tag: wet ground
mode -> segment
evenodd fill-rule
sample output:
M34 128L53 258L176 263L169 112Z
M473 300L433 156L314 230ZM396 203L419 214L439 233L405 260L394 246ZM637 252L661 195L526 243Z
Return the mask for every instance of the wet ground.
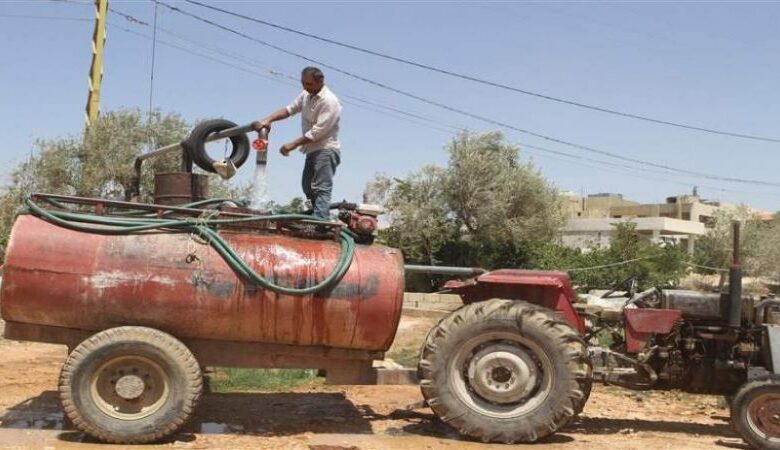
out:
M212 393L204 396L193 419L183 430L167 441L157 445L142 446L143 449L174 448L213 449L295 449L318 450L395 449L499 449L530 447L524 446L489 445L461 440L459 436L435 418L428 409L405 411L403 407L422 399L416 386L368 386L330 387L314 381L291 392ZM582 416L560 433L546 440L544 448L574 450L605 447L620 449L660 449L747 448L735 434L728 422L728 413L718 398L669 392L634 393L616 388L596 387ZM63 417L56 392L56 382L60 365L66 353L62 346L0 341L0 448L63 449L112 449L125 447L99 444L72 428ZM421 328L420 318L404 318L406 329Z

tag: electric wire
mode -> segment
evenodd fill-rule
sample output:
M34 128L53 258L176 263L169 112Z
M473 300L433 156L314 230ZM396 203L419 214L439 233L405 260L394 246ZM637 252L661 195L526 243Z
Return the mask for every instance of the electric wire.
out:
M555 154L560 154L564 156L571 157L578 159L583 159L581 156L535 146L528 144L521 144L525 147ZM568 271L591 270L626 264L648 258L638 258L633 260L623 261L623 262L585 268L580 268L568 269ZM153 42L152 58L152 64L154 64L154 47L156 43L157 21L157 2L155 2L155 8L154 34L152 38ZM124 17L132 22L148 26L146 22L137 19L131 16L112 9L112 12ZM704 266L691 263L685 263L691 266L711 270L721 271L726 269ZM63 18L43 16L22 16L21 18L30 18L53 19L66 20L70 18ZM152 99L152 93L151 88L153 81L153 68L150 83L150 113L151 115ZM593 162L597 162L603 164L614 165L616 164L604 161L593 160ZM627 166L617 165L633 170L637 170L637 168ZM215 59L209 58L216 62L224 64L226 62ZM89 21L92 19L77 19L73 18L73 20L85 21ZM202 57L206 57L208 56L191 52L189 52ZM172 45L172 46L181 50L188 51L181 47L177 47ZM256 71L248 71L252 74L259 75ZM144 37L149 37L138 33L134 33ZM406 111L398 110L397 111L408 114ZM292 79L292 76L281 74ZM718 188L704 186L713 189L720 189ZM370 104L372 103L370 101L362 100ZM130 30L124 29L124 31L133 32ZM8 15L0 15L0 17L6 16ZM387 107L384 105L380 105L375 105ZM272 79L270 76L266 78ZM283 83L288 85L291 83ZM10 15L13 17L18 17L16 16ZM376 112L383 112L381 111L375 111Z
M585 267L562 269L563 272L577 272L597 270L622 266L645 260L659 259L666 255L658 255L656 256L652 256L640 257L608 264ZM701 265L686 261L681 261L682 264L690 267L704 269L719 272L727 272L730 270L726 268L713 267Z
M618 262L613 263L594 266L586 267L575 268L571 268L560 270L566 272L574 272L596 270L615 267L626 265L636 262L644 260L655 259L659 258L661 255L657 256L652 256L640 257Z
M164 46L176 49L183 52L203 58L210 61L230 67L243 72L258 76L270 81L288 86L299 87L299 85L288 82L273 76L268 75L206 54L199 51L193 50L158 38L157 43ZM341 100L345 103L356 107L401 120L423 127L443 132L449 135L454 134L454 131L441 127L425 123L406 117L401 113L397 114L346 100ZM152 37L133 30L128 29L116 23L109 21L109 25L124 32L148 39ZM351 97L361 101L371 104L373 102L355 97ZM406 115L412 115L410 112Z
M207 4L194 0L184 0L188 3L280 30L320 41L384 59L449 76L550 101L608 114L669 126L720 135L767 142L780 143L780 138L768 137L751 134L721 130L655 118L647 116L584 103L516 87L494 81L488 80L465 74L456 72L439 67L357 46L277 24L261 19L249 16L212 5Z
M588 165L587 162L618 168L626 169L648 178L684 186L689 186L693 183L685 183L669 178L647 177L647 171L663 175L674 175L667 170L641 168L613 162L595 159L584 156L538 146L522 142L518 142L526 152L560 161L573 162L569 160L555 157L554 155L571 158L588 167L626 175L625 173L593 165ZM167 42L160 40L160 44L239 70L288 86L298 87L296 78L280 71L261 66L267 74L244 68L220 59ZM405 121L420 126L446 133L452 136L457 132L465 130L464 128L438 121L432 121L451 129L451 130L415 121L406 117L400 117L387 112L345 101L345 103ZM400 114L411 117L432 120L416 114L353 96L343 95L348 98L396 111ZM697 183L697 186L715 191L745 194L776 195L768 192L743 191L718 187ZM210 47L198 41L192 40L180 34L159 27L159 31L196 46L201 49ZM248 65L257 65L257 63L245 60L241 56L221 48L211 47L210 50L221 55L229 55L235 60L240 60ZM121 30L148 39L152 37L125 28L110 21L109 24ZM287 83L282 79L291 80ZM138 24L140 21L131 21Z
M674 167L621 155L616 153L584 145L525 129L494 119L467 111L396 88L381 82L376 81L284 48L233 29L166 3L158 0L152 0L173 11L239 36L278 51L321 66L350 77L375 86L440 108L490 124L515 131L544 140L625 161L656 168L665 169L677 173L685 174L720 181L776 187L780 187L780 183L761 180L722 176Z
M167 42L158 41L163 45L213 61L249 73L260 76L266 79L289 86L300 87L298 78L252 60L247 60L245 56L226 49L212 46L188 38L182 35L158 26L157 31L169 35L195 46L199 49L207 49L222 56L229 56L235 60L239 60L245 64L263 69L264 74L237 66L226 61L211 57L195 51ZM340 96L349 99L365 104L357 104L343 99L344 103L409 122L421 126L449 134L456 132L463 131L466 127L453 125L414 113L380 103L340 90ZM111 9L111 11L135 24L150 27L147 23L128 14ZM148 39L154 38L125 28L111 21L110 25L128 33ZM433 126L419 121L430 122ZM291 81L285 83L285 79Z
M223 48L211 46L202 42L195 41L178 33L173 32L162 27L158 27L160 32L171 36L196 46L200 49L206 48L220 55L229 56L233 59L240 60L245 64L255 66L272 76L282 79L290 80L293 83L284 83L284 84L300 87L300 79L282 71L271 67L264 63L260 63L256 58L249 59L244 55ZM356 94L352 94L348 91L341 88L339 90L339 96L350 99L409 117L458 131L464 130L467 127L454 125L427 117L420 114L407 111L385 104L369 100ZM441 131L441 128L433 128Z
M729 272L729 268L721 268L703 265L697 264L690 262L686 262L685 264L692 267L718 272Z
M154 79L156 54L157 34L158 4L154 3L154 14L153 29L151 53L150 83L149 88L149 103L147 120L149 151L153 151L152 129L151 125L152 119L153 105ZM121 15L123 13L114 12Z
M349 98L375 106L386 108L404 115L429 121L442 125L451 129L451 130L437 126L433 126L409 119L405 117L398 117L392 114L364 105L359 105L345 100L345 103L402 120L417 125L452 135L456 132L463 131L464 128L442 122L432 120L417 114L384 105L354 96L342 94L343 97ZM595 163L629 170L646 176L645 172L639 168L607 161L592 159L578 155L533 145L524 142L520 142L521 147L528 153L535 154L556 160L570 162L569 160L554 157L550 155L563 156L581 161L590 161ZM288 86L298 87L298 79L290 75L277 70L264 68L272 76L277 76L292 81L288 83L281 80L277 80L250 70L245 71ZM182 35L160 27L159 31L201 48L209 48L206 44L192 40ZM245 63L255 65L256 63L228 50L212 46L209 50L222 55L228 55L235 60L241 60ZM771 195L775 194L739 191L710 186L699 183L698 186L715 191ZM682 186L688 186L692 184L665 178L653 178L660 181L670 182ZM588 167L625 175L625 173L593 165ZM668 171L644 169L644 171L649 171L664 175L671 175ZM182 51L188 52L185 48L161 42L162 45L167 45ZM214 62L225 64L225 62L214 58L208 58ZM188 51L191 55L206 57L199 53ZM133 34L149 39L149 36L133 32ZM226 64L230 67L241 69L231 64ZM132 31L119 27L124 31L130 32Z
M665 173L667 174L673 172L679 173L683 169L678 169L673 167L663 166L658 167L664 170L664 172L654 170L658 173ZM130 20L135 23L144 24L144 22L137 19L129 15L124 13L118 12L118 14ZM698 172L689 173L692 171L683 171L682 173L687 176L692 177L701 177ZM535 147L538 149L541 151L549 153L555 153L556 151L548 149L543 149L539 147ZM574 155L562 152L557 152L560 154L564 154L568 156L582 159L584 157L579 157ZM234 32L233 30L227 29L217 24L208 23L211 25L216 26L219 28L225 29L228 31ZM181 39L186 39L179 35L178 35L169 31L166 31L167 33L178 37ZM164 3L155 1L155 3L159 3L169 8L176 8ZM283 74L282 75L292 80L295 80L295 78L289 75ZM595 162L604 164L605 161L591 160ZM530 148L534 148L534 146L527 144L522 144ZM724 191L724 189L720 188L709 187L712 189L716 189L719 190ZM462 130L462 128L458 128L453 126L449 126L455 129ZM250 36L241 36L253 40ZM434 129L445 132L447 131L435 128ZM245 69L240 69L249 72L252 72ZM363 99L357 99L360 101L366 101ZM402 112L406 115L409 115L409 113ZM631 159L627 159L630 161L636 161ZM236 67L234 64L230 66ZM411 123L415 123L414 121L410 121ZM421 117L418 114L417 117ZM213 58L208 58L213 60ZM418 123L417 123L419 125L423 125ZM738 191L740 192L744 192L744 191ZM187 15L192 15L188 14L184 14ZM214 61L221 62L216 60ZM734 192L739 192L737 191L733 191ZM405 120L409 121L408 119Z
M621 176L635 178L640 177L644 180L650 180L668 183L689 188L693 186L704 189L721 193L732 193L754 195L768 196L777 197L777 192L755 191L747 191L724 188L696 182L694 183L687 183L674 178L659 176L651 176L646 172L669 175L667 172L655 171L605 161L584 159L580 156L548 149L540 150L540 147L520 142L521 150L530 154L574 165L578 167L586 167L601 171L613 173Z

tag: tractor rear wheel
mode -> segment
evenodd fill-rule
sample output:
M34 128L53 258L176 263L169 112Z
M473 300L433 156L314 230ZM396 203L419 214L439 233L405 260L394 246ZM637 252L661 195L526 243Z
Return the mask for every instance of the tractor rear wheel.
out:
M66 415L78 429L102 441L121 444L139 444L159 440L177 431L191 416L202 390L202 374L197 361L185 345L171 335L151 328L124 326L102 331L87 339L74 349L67 358L60 373L59 388L61 401Z
M753 381L746 383L737 391L731 403L731 420L738 434L751 446L758 449L780 450L780 380L774 378Z
M585 343L571 326L555 312L523 301L494 299L464 306L445 317L428 334L418 369L422 392L429 406L440 419L466 436L488 442L533 442L552 434L565 425L583 408L589 388L591 370Z

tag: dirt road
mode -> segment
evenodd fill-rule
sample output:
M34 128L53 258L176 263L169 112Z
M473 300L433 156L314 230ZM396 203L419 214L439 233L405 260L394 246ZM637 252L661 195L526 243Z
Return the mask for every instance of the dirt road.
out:
M167 442L142 448L247 449L357 450L362 449L501 449L531 447L523 446L489 445L461 440L426 409L413 412L400 411L403 407L421 399L418 388L413 386L385 386L333 387L312 383L289 393L266 392L206 394L200 403L196 417L187 427ZM670 392L634 393L611 387L596 387L582 416L561 432L546 441L545 449L577 450L591 448L638 449L659 449L748 448L736 436L727 421L727 410L719 405L719 398ZM111 449L125 447L97 444L64 422L56 391L56 382L60 364L65 356L64 347L0 340L0 448L85 449ZM404 328L409 329L425 325L415 318L405 318Z

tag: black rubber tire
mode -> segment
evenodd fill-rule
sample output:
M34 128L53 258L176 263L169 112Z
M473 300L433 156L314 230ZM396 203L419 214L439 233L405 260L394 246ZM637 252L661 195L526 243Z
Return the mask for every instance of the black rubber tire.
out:
M583 397L579 399L575 399L574 408L575 416L580 414L583 410L590 396L592 389L592 369L590 365L588 367L588 375L585 377L580 377L578 381L581 390L583 394Z
M750 425L750 421L748 417L748 409L751 402L761 395L770 393L780 396L780 379L776 378L769 378L767 379L757 380L746 383L739 388L733 398L730 405L731 418L732 424L739 435L752 447L757 449L780 450L780 435L774 438L770 438L756 430Z
M120 444L139 444L157 441L176 432L193 414L202 390L202 374L198 363L187 347L171 335L151 328L126 326L114 328L97 333L80 344L67 358L62 368L59 381L60 399L66 415L79 430L104 442ZM149 416L133 419L112 417L102 410L94 393L95 382L106 365L124 358L142 358L155 364L159 367L168 387L164 395L160 395L160 405Z
M590 388L591 367L585 343L574 329L557 313L527 302L514 300L494 299L464 306L444 317L428 334L418 368L422 394L435 414L444 422L466 436L486 442L501 442L506 443L533 442L550 435L566 425L584 405ZM487 336L492 334L519 336L537 347L537 351L542 351L551 369L549 388L537 400L527 399L526 403L538 403L532 409L511 417L491 417L463 400L457 392L457 384L466 385L470 395L479 395L467 382L463 367L458 367L457 354L481 336ZM459 373L461 380L454 381L451 373ZM483 405L492 403L482 398ZM475 349L470 357L477 353Z
M213 164L216 162L208 154L205 147L205 139L210 135L220 131L238 126L236 123L222 119L211 119L199 123L194 127L182 144L192 160L199 167L207 172L216 173ZM250 148L249 140L245 133L230 138L232 149L229 158L237 168L243 165L249 156Z

